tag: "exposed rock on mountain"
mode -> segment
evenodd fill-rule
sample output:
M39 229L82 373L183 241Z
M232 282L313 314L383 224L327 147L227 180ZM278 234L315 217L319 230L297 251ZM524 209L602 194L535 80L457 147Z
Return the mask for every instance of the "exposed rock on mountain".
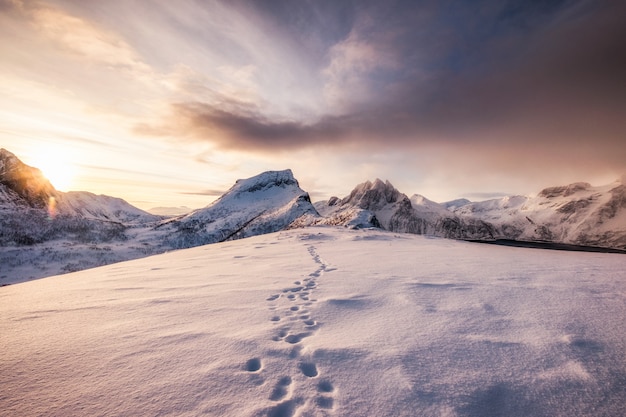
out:
M56 191L50 182L45 178L40 170L29 166L23 163L13 154L5 149L0 149L0 207L19 207L46 208L49 202L49 198L56 195Z
M333 198L326 202L316 203L316 207L322 216L326 217L321 223L326 224L363 227L379 227L390 231L446 237L453 238L492 239L494 231L492 226L479 220L461 218L455 215L443 206L417 194L410 199L399 191L388 181L384 182L377 178L374 182L368 181L359 185L345 198L341 200ZM369 218L368 222L358 221L364 218Z

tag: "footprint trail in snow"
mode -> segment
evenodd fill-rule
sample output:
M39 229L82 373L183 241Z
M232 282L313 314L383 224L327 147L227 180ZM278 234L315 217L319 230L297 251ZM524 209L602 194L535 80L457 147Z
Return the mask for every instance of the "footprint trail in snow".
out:
M291 374L268 375L271 371L262 368L258 358L250 359L246 365L246 369L251 372L263 372L270 383L259 389L269 389L267 398L275 404L261 411L259 416L290 417L297 413L304 415L331 415L336 407L335 395L336 389L330 380L325 378L313 359L313 352L309 352L306 348L307 339L315 336L320 326L310 311L317 301L314 295L319 279L327 270L327 266L318 254L315 246L309 244L307 250L317 268L303 279L294 281L292 286L283 289L279 292L269 295L266 299L272 314L268 320L273 327L271 340L280 344L279 348L284 349L284 359Z

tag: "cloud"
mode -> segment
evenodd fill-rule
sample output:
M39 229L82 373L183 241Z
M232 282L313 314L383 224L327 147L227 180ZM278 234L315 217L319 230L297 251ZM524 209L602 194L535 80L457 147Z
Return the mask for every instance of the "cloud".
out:
M324 90L326 99L330 106L337 111L346 111L353 105L375 99L377 84L372 80L375 74L384 76L384 72L396 70L400 64L393 43L393 36L389 33L378 33L376 37L371 34L373 22L368 18L366 24L360 24L351 31L347 38L332 46L328 52L329 63L322 71L326 79ZM364 35L369 32L369 36Z
M21 27L36 29L21 35L32 42L18 43L12 56L21 64L11 71L43 84L56 85L93 109L98 103L126 116L118 128L129 126L140 142L182 140L199 151L245 151L266 160L277 153L295 155L300 151L324 149L368 161L371 155L394 151L405 154L407 165L415 160L436 170L436 164L466 175L474 169L517 172L525 176L567 170L625 170L626 94L624 49L626 3L613 1L557 0L548 2L507 0L441 1L291 1L180 2L154 1L149 8L137 2L109 2L106 9L75 1L23 2L0 0L0 13L5 14L0 32ZM17 49L41 51L27 60Z
M156 126L145 124L138 124L134 131L141 134L170 136L181 135L210 142L224 149L252 151L271 151L306 148L315 145L329 144L338 139L347 137L351 124L346 118L329 116L309 124L297 121L271 119L261 114L255 106L230 100L232 101L222 101L222 107L199 102L172 103L172 112L166 125Z
M209 196L220 196L226 193L227 191L228 190L208 189L206 190L202 190L194 192L180 192L180 194L187 195Z
M66 11L44 2L23 2L15 0L4 2L3 8L13 16L23 20L44 38L66 53L73 54L92 62L107 65L119 71L129 71L136 77L141 77L151 73L150 67L144 63L134 49L120 36L82 17L71 15Z

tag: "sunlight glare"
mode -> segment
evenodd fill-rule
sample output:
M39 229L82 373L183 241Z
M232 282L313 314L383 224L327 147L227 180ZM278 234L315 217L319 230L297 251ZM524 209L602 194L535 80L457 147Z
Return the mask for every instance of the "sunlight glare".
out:
M52 184L58 191L68 191L72 186L74 182L75 172L75 166L70 162L70 155L62 149L52 148L40 149L36 156L32 161L30 165L41 170L43 174Z

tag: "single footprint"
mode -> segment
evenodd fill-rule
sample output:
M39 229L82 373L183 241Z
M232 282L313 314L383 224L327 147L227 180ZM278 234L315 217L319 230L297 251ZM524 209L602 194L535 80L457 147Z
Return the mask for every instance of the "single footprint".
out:
M273 295L272 295L265 300L269 301L273 301L280 297L280 294L275 294Z
M315 377L318 375L318 371L316 366L314 363L308 362L299 362L299 367L303 374L308 377Z
M280 330L277 335L273 336L272 339L274 341L279 341L283 340L288 333L288 329L280 329Z
M245 370L249 372L257 372L261 369L262 365L261 360L258 358L252 358L247 361L245 365Z
M278 316L274 316L269 320L275 322L280 321L280 317Z
M302 405L303 401L300 397L282 402L271 408L268 412L268 417L292 417L296 412L298 407Z
M298 306L293 306L289 309L292 311L297 311L301 308Z
M318 384L317 386L320 393L330 393L334 391L334 387L333 385L330 381L326 380L321 380Z
M324 396L320 396L315 399L317 405L321 408L326 409L332 409L334 401L332 397Z
M292 359L298 358L301 354L302 348L302 346L294 346L291 350L289 354L289 358Z
M274 401L278 401L283 399L288 393L288 387L292 384L292 379L289 375L281 378L275 386L269 398L270 400Z
M311 335L311 333L306 332L308 333L291 334L287 336L286 336L284 340L288 343L292 344L296 344L300 342L305 338Z

